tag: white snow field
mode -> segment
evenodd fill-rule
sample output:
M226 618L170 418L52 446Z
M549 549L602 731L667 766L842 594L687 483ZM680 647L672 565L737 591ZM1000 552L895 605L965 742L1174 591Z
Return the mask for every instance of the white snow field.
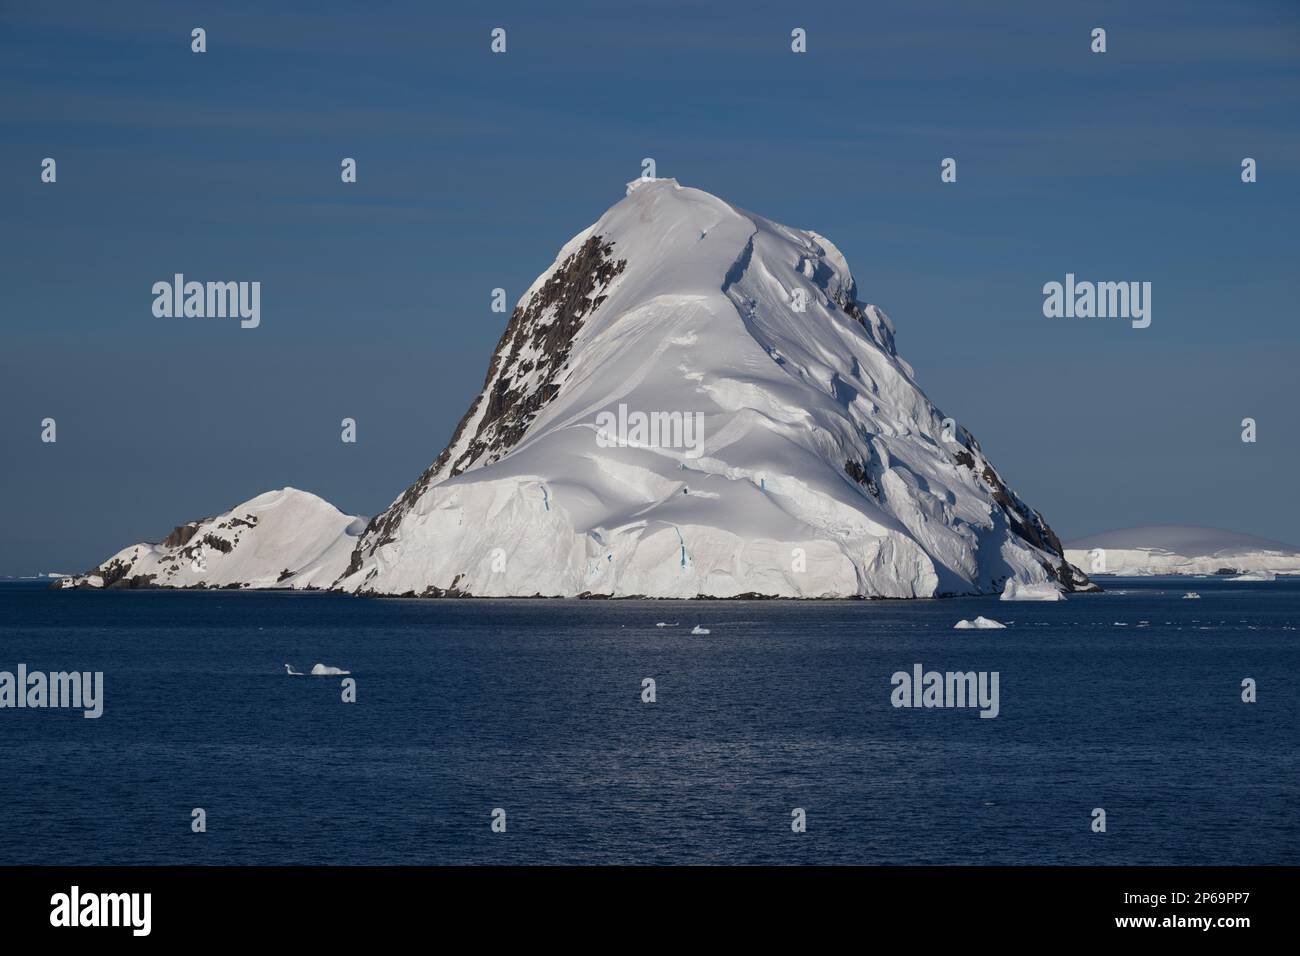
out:
M894 328L882 310L860 302L846 261L830 240L740 210L712 195L662 179L631 182L623 199L570 241L521 298L491 359L485 387L436 461L354 540L355 524L319 499L291 524L272 524L269 514L226 555L207 550L208 571L191 572L187 552L141 544L112 558L127 565L109 584L151 572L153 585L332 586L351 593L419 596L876 597L906 598L1001 592L1009 580L1042 592L1096 589L1084 574L1067 563L1056 535L1003 481L972 436L931 404L894 348ZM270 511L274 492L221 517L238 517L255 505Z
M1132 576L1237 574L1239 580L1272 580L1271 574L1300 574L1300 549L1283 543L1236 532L1193 526L1147 526L1111 531L1072 541L1066 545L1066 557L1073 563L1094 573Z
M367 519L343 514L322 498L291 487L264 493L220 515L179 526L160 544L139 543L116 553L87 575L73 579L75 584L94 587L114 586L167 587L329 588L345 568Z

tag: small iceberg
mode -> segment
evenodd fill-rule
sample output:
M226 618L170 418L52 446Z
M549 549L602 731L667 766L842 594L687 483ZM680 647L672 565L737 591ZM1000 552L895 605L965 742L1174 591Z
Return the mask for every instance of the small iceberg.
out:
M1228 578L1229 581L1238 581L1243 582L1256 581L1271 582L1276 580L1276 575L1273 571L1261 570L1243 573L1233 577Z
M954 629L1005 629L1006 625L991 619L981 616L977 616L973 621L962 619L954 627Z
M679 624L675 623L657 622L655 626L658 628L675 627L679 626Z
M323 663L316 663L311 670L311 676L326 676L349 675L351 672L336 667L324 665Z
M1183 599L1200 599L1201 595L1196 592L1190 591L1183 594Z
M1000 599L1004 601L1062 601L1066 599L1058 584L1051 582L1024 584L1018 582L1014 579L1008 579Z
M284 666L288 675L293 676L305 676L300 672L295 670L287 663L285 663Z
M709 629L704 628L698 625L697 625L692 628L691 635L708 635L711 633Z

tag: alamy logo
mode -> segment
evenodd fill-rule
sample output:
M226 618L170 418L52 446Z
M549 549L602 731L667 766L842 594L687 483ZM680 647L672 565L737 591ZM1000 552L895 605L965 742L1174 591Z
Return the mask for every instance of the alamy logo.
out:
M51 898L50 925L56 927L131 927L134 937L148 936L151 931L151 893L82 893L77 885L73 885L68 893L56 893Z
M597 445L602 448L620 447L685 449L687 458L699 458L703 451L704 433L703 412L654 412L628 411L626 404L620 403L617 412L603 411L596 415Z
M1045 298L1042 308L1044 316L1050 318L1119 318L1130 319L1133 328L1147 328L1151 323L1151 282L1076 282L1074 273L1067 273L1065 283L1050 281L1041 288Z
M912 672L898 671L890 678L894 689L891 693L891 702L894 708L980 707L980 718L996 718L999 713L999 672L953 672L923 671L922 663L914 663Z
M185 281L183 274L177 273L170 283L164 280L155 282L152 287L154 297L153 316L161 318L183 317L204 318L239 317L241 328L257 328L260 323L260 281L216 282Z
M28 672L27 665L19 663L16 673L0 670L0 709L13 708L77 708L83 710L83 718L97 719L103 714L103 672Z

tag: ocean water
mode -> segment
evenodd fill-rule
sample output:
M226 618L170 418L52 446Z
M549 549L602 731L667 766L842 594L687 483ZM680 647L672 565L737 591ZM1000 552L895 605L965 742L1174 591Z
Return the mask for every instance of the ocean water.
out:
M330 594L206 592L59 592L24 583L0 585L0 669L104 671L104 714L93 721L74 711L0 709L0 864L250 863L373 864L621 863L1300 864L1300 581L1233 583L1212 579L1111 579L1106 592L1054 604L971 599L856 602L440 601L360 599ZM973 708L898 709L891 706L891 674L920 663L928 670L998 671L1000 714L983 720ZM306 672L316 661L347 668L356 680L356 703L341 701L341 677L286 676L284 662ZM955 621L982 614L1010 625L1001 631L952 630ZM1256 679L1258 702L1242 703L1241 680ZM206 810L206 833L190 832L195 807ZM790 829L794 807L806 811L807 832ZM1107 813L1107 832L1092 833L1092 810ZM640 700L645 677L656 681L656 702ZM506 832L491 831L493 808L505 810Z

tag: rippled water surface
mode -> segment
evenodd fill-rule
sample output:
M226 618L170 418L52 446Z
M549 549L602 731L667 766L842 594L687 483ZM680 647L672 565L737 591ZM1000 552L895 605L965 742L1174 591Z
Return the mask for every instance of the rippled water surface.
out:
M28 583L0 585L0 669L104 671L104 715L89 721L75 711L0 709L0 863L1300 863L1300 582L1234 583L1212 579L1110 580L1107 593L1056 603L1001 603L992 599L856 602L451 601L368 600L327 594L203 592L56 592ZM998 671L1000 714L983 720L974 709L895 709L890 675L918 663L927 670ZM286 676L284 662L306 672L317 661L351 670L358 700L343 704L339 677ZM979 614L1005 622L1005 631L952 630L955 622ZM1258 703L1242 703L1241 680L1258 683ZM207 812L207 833L191 833L191 810ZM1092 809L1107 812L1107 833L1091 833ZM790 830L794 807L807 811L807 833ZM491 832L491 813L506 810L506 833ZM656 703L640 700L646 677L656 680Z

